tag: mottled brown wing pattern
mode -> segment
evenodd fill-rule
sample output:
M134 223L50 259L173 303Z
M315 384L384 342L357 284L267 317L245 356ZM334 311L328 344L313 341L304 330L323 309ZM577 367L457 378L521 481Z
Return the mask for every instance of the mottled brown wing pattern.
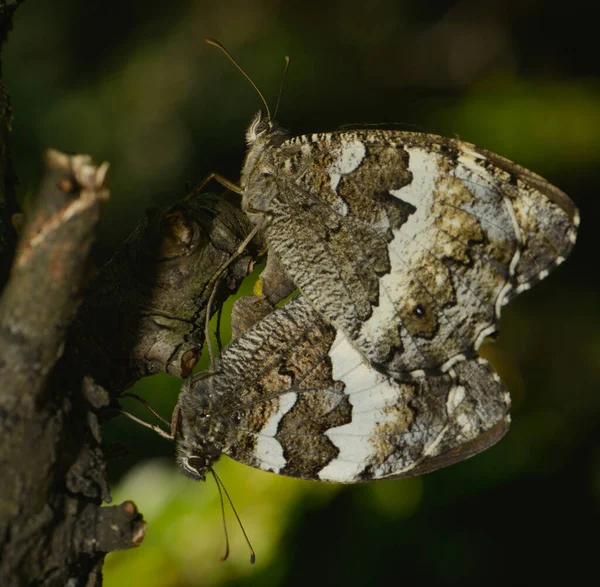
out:
M179 398L186 428L178 450L181 462L187 462L203 450L222 452L243 463L272 472L307 479L345 483L420 474L456 462L483 450L498 440L508 430L510 402L505 387L483 359L465 360L443 375L414 381L398 382L374 369L358 352L345 334L325 322L304 298L297 298L265 317L232 343L220 357L216 374L185 389Z
M293 281L304 295L267 314L262 307L255 323L246 311L254 302L236 314L245 318L236 338L220 357L215 374L185 384L178 406L178 458L185 472L200 479L222 453L260 469L300 478L346 483L421 474L461 460L494 444L508 430L510 399L503 383L476 351L486 337L496 331L503 304L544 277L567 257L575 241L579 217L575 205L559 190L540 177L499 156L461 141L415 133L370 130L303 136L290 139L259 113L247 134L250 146L242 175L243 209L263 227L269 246L267 270L270 302L289 293Z
M399 379L445 372L466 357L473 357L485 337L496 331L501 309L508 300L541 279L565 259L574 244L579 217L575 206L564 194L538 176L498 156L461 141L417 133L372 130L300 136L268 148L258 145L260 152L250 156L243 176L244 208L267 216L265 231L270 248L311 304L336 327L342 329L371 364Z

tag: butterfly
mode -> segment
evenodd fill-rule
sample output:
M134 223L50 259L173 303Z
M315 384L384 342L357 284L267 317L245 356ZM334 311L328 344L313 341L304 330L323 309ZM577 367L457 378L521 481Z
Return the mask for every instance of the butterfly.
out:
M225 349L210 376L198 379L190 378L184 385L175 411L176 449L177 459L183 471L195 479L202 479L222 454L259 469L302 479L347 483L422 474L464 459L485 449L501 438L508 428L510 400L505 386L483 358L460 361L444 374L401 382L377 370L361 355L347 335L322 318L305 297L297 297L259 320ZM256 305L265 303L263 299L255 298L249 302ZM242 297L236 305L248 300Z
M268 262L262 275L263 293L273 303L297 288L324 319L343 332L371 366L401 381L442 374L462 361L474 358L484 339L496 333L503 304L545 277L568 256L576 240L579 212L568 196L540 176L500 156L464 141L421 133L392 130L362 129L291 137L273 121L263 97L266 113L258 111L246 133L248 148L239 187L226 183L242 195L242 208L267 240ZM233 60L219 42L207 40L222 49Z
M337 328L342 330L374 366L401 379L443 372L464 359L474 357L484 339L497 331L502 305L543 278L568 256L575 242L579 217L576 207L566 195L540 177L495 154L459 140L411 132L368 130L326 133L289 138L260 112L251 125L248 135L249 149L241 177L242 207L263 231L270 250L265 275L279 264L314 308Z

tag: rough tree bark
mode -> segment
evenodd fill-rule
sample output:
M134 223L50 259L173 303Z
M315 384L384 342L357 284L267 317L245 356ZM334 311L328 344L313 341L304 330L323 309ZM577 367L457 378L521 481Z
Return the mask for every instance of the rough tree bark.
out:
M95 166L86 155L69 156L51 150L45 155L45 171L34 203L21 224L16 214L15 182L9 158L8 133L11 111L7 92L0 84L0 276L3 289L0 299L0 586L32 585L55 586L99 586L105 553L141 544L146 525L131 500L115 506L101 506L110 499L99 425L108 405L113 405L121 392L141 377L161 371L185 378L190 372L203 345L206 308L215 271L232 255L250 229L246 219L227 199L195 193L167 209L150 212L105 267L89 280L90 250L107 191L104 182L107 166ZM235 290L249 269L253 248L229 266L220 283L213 311ZM0 42L5 39L17 1L0 3ZM18 234L13 227L22 224Z

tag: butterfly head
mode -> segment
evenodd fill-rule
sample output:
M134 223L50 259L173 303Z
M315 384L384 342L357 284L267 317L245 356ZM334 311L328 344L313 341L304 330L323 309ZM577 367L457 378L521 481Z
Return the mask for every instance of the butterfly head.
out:
M225 431L222 419L216 415L211 401L206 389L206 380L194 382L192 377L184 385L175 412L174 423L176 446L176 458L184 474L198 480L204 480L207 472L222 453Z
M246 141L249 146L253 145L259 139L268 137L273 133L276 128L275 124L266 113L261 110L259 110L254 117L246 133Z
M262 211L268 209L268 204L273 195L273 179L278 172L273 160L275 149L288 139L288 133L273 121L268 112L258 111L247 130L246 137L248 147L245 161L241 173L240 184L244 193L242 199L242 210L253 219L252 215L256 212L256 219L262 218Z

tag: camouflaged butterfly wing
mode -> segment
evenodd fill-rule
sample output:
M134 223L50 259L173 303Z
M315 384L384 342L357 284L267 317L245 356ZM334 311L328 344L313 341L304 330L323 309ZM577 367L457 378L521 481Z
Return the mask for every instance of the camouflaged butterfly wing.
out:
M179 416L177 449L178 459L184 471L197 478L203 478L205 472L222 453L242 463L279 474L306 479L347 483L421 474L460 461L493 445L508 429L510 399L504 386L484 359L463 360L439 376L399 382L373 368L351 343L346 335L326 322L304 298L297 298L265 317L227 347L219 359L215 374L199 381L191 379L184 385L178 404Z
M248 132L249 150L242 175L243 207L256 222L263 221L270 252L266 275L278 262L312 305L337 328L342 329L371 364L399 379L443 372L466 357L472 358L486 336L496 332L502 305L544 277L568 256L575 241L579 217L575 205L565 194L535 174L499 156L462 141L411 132L364 130L300 136L291 139L258 114Z

